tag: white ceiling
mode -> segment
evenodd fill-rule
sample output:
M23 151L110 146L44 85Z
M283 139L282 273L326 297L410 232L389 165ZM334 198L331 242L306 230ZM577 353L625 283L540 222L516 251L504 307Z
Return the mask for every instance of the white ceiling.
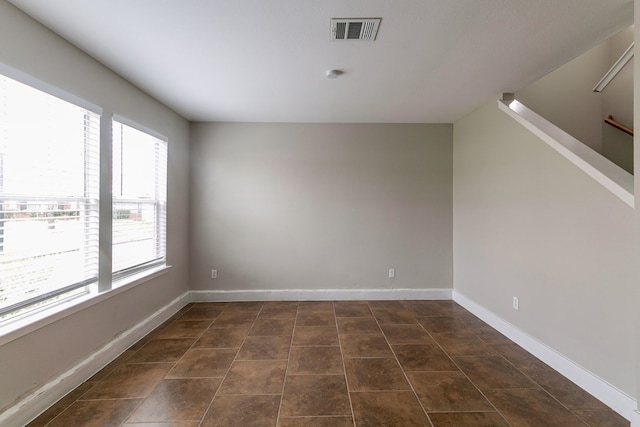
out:
M516 91L633 23L633 0L145 0L10 0L13 4L189 120L196 121L451 123L500 93ZM345 18L382 17L376 42L329 42L331 17ZM332 81L325 77L326 70L335 68L345 73Z

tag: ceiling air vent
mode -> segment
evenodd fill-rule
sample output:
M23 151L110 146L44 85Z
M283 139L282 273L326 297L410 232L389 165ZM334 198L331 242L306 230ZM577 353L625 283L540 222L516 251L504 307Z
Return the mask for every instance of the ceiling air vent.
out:
M354 40L371 41L375 40L381 19L382 18L348 18L344 19L333 18L331 21L331 40L335 41Z

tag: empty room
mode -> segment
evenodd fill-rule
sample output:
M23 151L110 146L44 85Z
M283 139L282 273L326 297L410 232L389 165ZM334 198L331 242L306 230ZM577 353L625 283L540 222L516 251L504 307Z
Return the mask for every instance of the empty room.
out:
M634 19L640 12L640 0L474 1L470 0L326 1L136 0L0 0L0 426L106 426L129 427L292 426L622 426L639 427L640 215L635 207L637 155L634 144L640 74L634 67Z

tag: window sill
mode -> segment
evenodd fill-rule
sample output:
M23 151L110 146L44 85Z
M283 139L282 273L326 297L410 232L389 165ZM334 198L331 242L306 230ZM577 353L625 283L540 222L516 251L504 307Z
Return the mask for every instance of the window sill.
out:
M0 324L0 346L4 345L19 338L44 327L118 295L139 285L154 279L168 273L171 265L163 265L120 280L113 283L112 289L101 293L94 292L52 305L48 307L20 316L14 320L9 319Z

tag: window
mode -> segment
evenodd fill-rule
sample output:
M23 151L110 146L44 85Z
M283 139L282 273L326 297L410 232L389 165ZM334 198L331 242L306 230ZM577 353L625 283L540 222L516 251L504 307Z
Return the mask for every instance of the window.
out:
M98 275L98 257L99 136L100 116L95 113L0 75L0 318L7 316L44 302L86 293L90 284L96 283Z
M114 279L157 265L165 264L166 254L167 142L116 120L113 120L113 226L112 270Z
M4 76L0 74L0 322L39 308L87 294L111 289L115 281L146 270L151 271L166 264L167 166L167 141L121 118L100 118L101 109L67 94L62 94L69 102ZM113 162L100 162L100 146L102 142L102 155L112 150ZM109 125L112 129L112 140L100 141L100 135L109 135ZM112 211L111 222L107 214L110 202ZM100 175L109 177L101 182Z

